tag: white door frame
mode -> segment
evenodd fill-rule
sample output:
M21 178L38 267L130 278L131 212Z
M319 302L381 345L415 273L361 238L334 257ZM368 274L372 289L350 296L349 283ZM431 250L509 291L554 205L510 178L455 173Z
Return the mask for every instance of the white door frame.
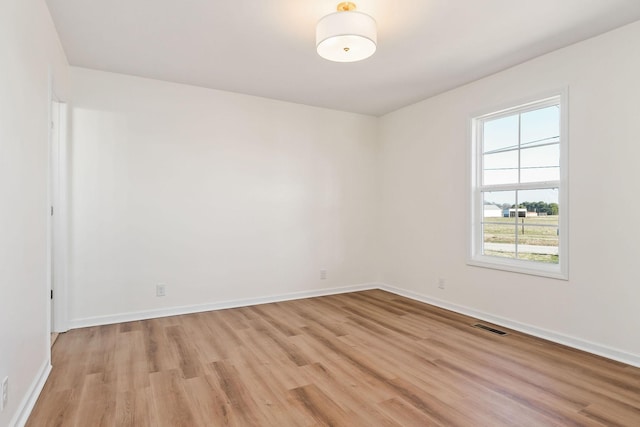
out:
M48 254L47 299L53 289L53 298L47 305L48 340L51 340L51 332L64 332L68 330L67 248L68 232L67 214L68 164L67 160L68 148L67 134L68 116L67 104L63 102L58 98L53 89L53 79L50 77L49 130L49 139L48 210L47 215L48 241L47 250Z

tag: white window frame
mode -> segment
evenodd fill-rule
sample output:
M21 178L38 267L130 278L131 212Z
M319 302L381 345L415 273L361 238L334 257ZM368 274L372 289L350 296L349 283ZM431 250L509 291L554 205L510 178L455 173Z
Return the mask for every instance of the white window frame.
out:
M541 96L531 97L524 101L514 102L500 108L494 108L474 115L470 120L471 153L470 158L471 182L470 210L471 214L469 250L467 264L469 265L566 280L568 280L569 227L568 220L568 147L569 143L568 126L568 89L564 88ZM483 162L482 149L483 123L488 120L514 115L556 104L560 104L560 179L556 181L492 185L482 185ZM558 264L483 255L483 236L482 224L484 212L482 193L488 191L498 191L540 189L558 188L559 196L558 203L560 207L558 227L560 235L558 251L559 259Z

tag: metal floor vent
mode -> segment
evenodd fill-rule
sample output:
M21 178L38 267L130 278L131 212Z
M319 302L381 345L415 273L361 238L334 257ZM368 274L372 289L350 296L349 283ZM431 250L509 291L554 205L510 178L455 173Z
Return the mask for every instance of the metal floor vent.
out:
M479 324L474 324L473 327L479 328L501 336L508 335L507 332L503 331L478 323Z

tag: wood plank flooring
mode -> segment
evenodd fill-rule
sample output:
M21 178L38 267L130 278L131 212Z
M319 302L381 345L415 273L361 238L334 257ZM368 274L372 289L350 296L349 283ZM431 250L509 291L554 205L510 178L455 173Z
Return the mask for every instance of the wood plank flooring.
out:
M53 351L53 370L29 420L27 426L168 426L569 426L640 426L640 369L632 367L511 331L504 337L471 326L476 320L382 291L368 291L74 330L60 335Z

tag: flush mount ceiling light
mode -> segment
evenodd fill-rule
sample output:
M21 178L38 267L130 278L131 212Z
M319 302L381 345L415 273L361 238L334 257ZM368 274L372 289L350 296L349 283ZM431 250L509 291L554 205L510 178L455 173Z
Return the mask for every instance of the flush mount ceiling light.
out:
M325 59L338 62L352 62L362 60L371 56L376 50L377 36L376 21L369 15L355 11L356 5L351 2L343 2L337 5L337 11L322 18L318 23L316 29L316 42L318 54Z

